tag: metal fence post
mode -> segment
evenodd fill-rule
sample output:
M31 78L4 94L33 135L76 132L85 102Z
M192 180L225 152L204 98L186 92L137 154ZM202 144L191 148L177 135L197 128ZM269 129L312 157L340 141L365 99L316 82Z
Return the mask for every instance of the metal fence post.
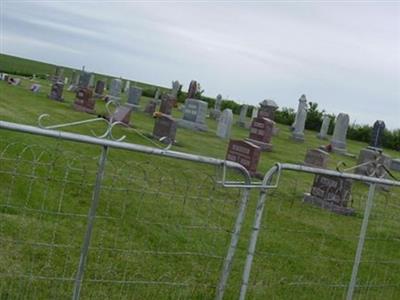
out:
M225 259L222 272L217 289L215 300L222 300L224 295L226 284L228 280L232 265L233 259L237 246L241 229L243 222L250 192L249 188L243 189L243 194L241 200L239 211L234 227L232 234L230 245Z
M85 269L86 262L93 228L96 215L97 207L99 202L101 185L104 176L105 166L107 158L108 150L108 146L103 146L98 166L98 170L96 175L96 179L92 196L91 206L88 215L88 220L85 234L80 256L80 258L76 276L75 279L73 295L72 299L75 300L79 299L80 297L81 286Z
M361 259L363 249L364 245L367 228L368 226L369 218L372 207L374 195L375 194L376 184L372 183L370 186L367 200L363 218L362 225L360 230L360 234L357 248L353 266L351 278L347 293L346 300L352 300L356 284L357 276Z

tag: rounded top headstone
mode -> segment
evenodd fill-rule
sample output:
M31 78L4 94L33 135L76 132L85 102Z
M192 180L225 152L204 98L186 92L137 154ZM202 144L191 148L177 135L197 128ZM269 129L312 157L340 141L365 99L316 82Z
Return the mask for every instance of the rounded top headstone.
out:
M301 95L301 96L299 100L301 102L307 102L306 95L305 94Z
M260 103L261 108L262 107L265 106L277 108L279 107L274 100L270 99L266 99L264 100Z

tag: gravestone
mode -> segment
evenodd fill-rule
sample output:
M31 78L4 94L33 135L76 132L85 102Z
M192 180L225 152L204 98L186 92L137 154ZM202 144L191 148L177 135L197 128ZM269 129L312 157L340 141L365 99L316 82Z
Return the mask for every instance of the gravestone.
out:
M391 158L389 155L385 154L381 151L380 151L375 148L369 148L369 147L361 150L358 158L357 167L354 172L361 175L383 178L387 176L387 173L385 169L389 170L391 165Z
M328 135L328 133L330 122L331 120L329 115L324 115L320 131L317 135L317 138L322 139L327 139Z
M260 104L259 103L260 107L258 111L258 117L267 118L273 121L275 120L275 112L279 107L274 100L266 99L267 100L263 100Z
M63 100L64 102L63 95L63 90L64 86L63 83L57 82L59 83L53 83L50 91L50 94L47 96L51 99L62 102Z
M132 107L128 105L122 105L117 107L115 111L112 116L112 122L121 122L128 126L130 126L130 119L132 111Z
M21 79L20 78L10 77L8 83L14 86L20 85L21 81Z
M95 106L96 102L93 98L93 93L91 89L87 88L79 88L76 93L76 98L73 104L73 108L78 111L86 112L88 113L95 114Z
M166 144L175 143L176 131L177 127L176 120L170 116L169 115L159 114L156 118L155 123L153 129L153 137L159 140L159 139L163 138L165 138L161 141Z
M128 92L130 88L130 81L127 80L125 83L124 89L124 93Z
M151 117L155 113L157 105L157 101L154 99L152 100L150 100L148 104L146 106L144 110L144 112L150 115Z
M299 100L299 102L298 109L296 114L294 126L293 128L292 139L299 142L304 142L304 132L305 124L307 116L307 100L305 95L303 94Z
M348 207L349 203L351 200L352 180L335 177L331 176L323 175L316 175L314 179L313 185L310 193L305 194L304 202L313 204L314 205L328 210L338 214L345 215L354 215L355 213L354 209Z
M57 66L56 65L55 72L52 76L51 81L54 83L63 83L64 81L63 75L64 71L63 67Z
M142 89L132 86L129 89L127 103L132 106L134 111L138 111L140 107L139 105L141 94L142 96Z
M268 118L258 117L252 120L250 128L249 138L246 138L246 140L260 147L260 151L272 151L273 147L271 143L270 144L272 137L273 133L273 129L276 123Z
M194 99L198 91L198 83L194 80L192 80L189 85L189 87L187 97L189 99Z
M89 79L89 85L88 83L89 88L93 89L95 85L95 76L92 72Z
M340 154L347 154L346 137L349 124L349 118L348 114L340 113L337 117L333 135L331 140L332 150L333 151Z
M77 89L78 88L89 88L90 84L90 79L91 81L92 74L88 72L82 71L79 77L79 81Z
M69 80L68 81L68 77L65 77L64 80L64 85L67 85Z
M193 130L206 131L208 130L207 126L205 122L208 106L207 102L195 99L186 99L183 114L183 118L177 121L177 126Z
M320 149L311 149L307 151L304 162L304 165L312 167L322 168L326 169L329 159L329 153L326 152Z
M171 115L173 106L174 106L174 99L168 94L162 94L161 99L161 103L160 105L159 112L167 115Z
M213 108L210 112L210 117L213 119L218 120L221 114L221 107L222 101L222 97L219 93L219 96L218 94L215 101L214 110Z
M158 101L160 97L160 89L158 88L156 88L154 98L157 102Z
M111 80L109 91L107 98L108 101L114 101L117 103L121 102L120 101L121 90L122 86L122 81L119 79L115 79L115 78Z
M248 106L246 105L242 105L240 112L239 119L236 124L240 127L246 128L247 126L246 118L247 114Z
M240 164L247 169L251 176L261 176L257 171L257 166L260 159L261 150L258 146L248 141L236 140L230 140L227 151L226 160L236 162Z
M216 135L221 138L226 139L230 138L232 124L233 122L233 114L231 109L225 109L221 114L219 118L219 120L217 128Z
M40 91L41 85L39 84L32 84L30 88L30 92L31 91L35 93L38 93Z
M179 82L179 81L175 80L177 81L172 81L172 89L170 94L173 99L177 99L177 97L179 90L181 86Z
M374 123L374 125L372 131L372 133L371 140L369 145L372 147L380 149L382 148L382 140L385 128L385 124L384 121L378 120Z
M391 170L397 171L400 172L400 159L392 159L391 166L390 165Z
M99 80L96 82L95 91L94 89L94 94L95 98L101 98L103 94L105 86L105 81L101 80Z
M254 106L252 112L251 120L252 119L253 119L257 117L258 115L259 108Z

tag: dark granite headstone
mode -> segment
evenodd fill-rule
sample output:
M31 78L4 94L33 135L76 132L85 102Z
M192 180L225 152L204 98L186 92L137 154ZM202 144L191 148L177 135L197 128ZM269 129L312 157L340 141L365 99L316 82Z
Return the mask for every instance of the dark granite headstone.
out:
M102 96L105 88L105 81L101 80L98 80L96 83L95 89L94 92L95 97L99 98L100 97Z
M142 89L139 88L134 86L132 86L129 88L127 104L128 102L128 104L132 105L134 110L138 110L139 108L140 96L141 98L142 93Z
M306 156L304 162L305 165L313 167L322 168L327 168L327 166L329 158L329 153L326 152L320 149L311 149L307 151Z
M157 105L157 101L155 100L151 100L146 106L144 110L144 112L152 116L153 116L153 115L156 110Z
M82 71L79 77L78 89L79 88L87 88L89 87L92 76L92 73L87 72L83 71Z
M269 119L261 117L258 117L253 119L251 124L249 136L248 141L255 144L260 147L261 151L272 151L272 144L270 144L272 137L273 133L273 129L275 125L275 122Z
M171 115L172 110L174 103L174 99L167 94L163 94L161 97L161 102L159 112L167 115Z
M371 141L370 142L370 146L376 148L382 148L382 140L385 128L385 124L384 121L377 120L374 124L372 131Z
M153 130L153 136L157 139L163 138L166 138L161 141L166 144L175 143L176 129L177 128L175 119L168 115L159 114L156 118Z
M47 96L51 99L58 101L62 101L64 100L62 95L63 93L64 84L59 82L57 83L53 83L52 88L51 86L50 94Z
M76 98L73 105L74 109L78 111L81 111L89 113L95 113L95 106L96 102L93 98L93 94L91 89L85 88L79 88L76 93Z
M194 80L192 80L189 85L188 94L187 98L189 98L190 100L190 98L194 99L196 95L198 87L198 85L196 81Z
M347 207L351 199L352 184L352 180L340 178L332 176L322 175L316 175L314 179L313 185L311 189L311 193L305 195L304 200L306 203L310 203L323 208L339 214L346 215L354 215L354 209Z
M257 170L257 166L260 158L260 147L248 141L236 140L230 140L227 152L226 159L227 160L236 162L240 164L246 168L252 176L258 176Z

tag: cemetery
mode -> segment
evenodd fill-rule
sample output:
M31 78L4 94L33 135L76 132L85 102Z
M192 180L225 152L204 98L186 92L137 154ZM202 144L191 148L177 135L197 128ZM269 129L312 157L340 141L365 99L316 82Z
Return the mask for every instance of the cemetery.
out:
M278 123L279 99L258 99L258 105L241 104L240 111L224 106L224 98L219 93L211 104L201 97L199 82L192 80L187 86L174 79L169 87L159 87L129 79L115 78L83 70L76 70L19 59L36 73L46 69L49 76L42 78L15 75L12 84L4 74L0 83L0 120L38 127L38 116L49 114L41 122L48 125L87 122L60 130L87 136L105 138L125 136L124 143L159 149L160 153L177 152L239 163L250 174L252 182L260 183L268 171L278 162L398 181L400 177L400 151L383 148L384 116L376 116L369 144L346 137L353 118L344 110L335 119L324 113L318 132L305 129L308 110L306 94L292 101L296 109L295 121L290 125ZM218 181L214 171L184 160L171 161L161 156L150 156L119 150L109 152L110 163L105 168L104 188L100 204L99 231L94 233L95 241L91 249L103 260L92 258L96 265L106 265L85 288L99 281L103 285L91 295L105 299L111 290L115 299L122 298L121 286L107 286L108 275L123 273L128 278L134 274L139 282L131 291L127 286L126 295L138 294L139 299L213 299L219 272L210 272L221 267L232 223L239 201L225 204L217 195L229 195L230 200L239 199L233 189L225 192L207 186L209 178ZM283 299L295 299L298 289L284 284L286 280L301 282L303 299L342 298L346 292L369 186L359 181L329 175L283 171L267 205L254 263L252 267L255 274L248 292L248 299L267 299L278 295ZM0 262L0 274L15 274L6 270L11 263L17 272L26 273L31 260L45 258L46 263L31 271L47 278L44 271L69 274L75 265L60 258L66 255L71 261L79 256L79 244L86 219L77 219L86 215L100 154L100 147L0 129L0 219L7 220L5 227L0 224L0 252L7 257ZM395 299L400 295L399 244L398 240L400 188L379 189L368 229L366 261L359 274L364 283L370 277L389 288L366 289L370 299ZM253 217L261 189L251 189L241 239L235 261L243 261L247 253L247 236L251 234ZM34 298L66 296L72 287L41 285L35 281L32 285ZM234 263L224 299L237 299L241 280L241 265ZM37 235L33 258L27 245L13 251L13 236L28 236ZM54 185L33 181L46 171L64 185L61 192ZM174 284L174 280L187 270L193 270L191 279L196 287ZM56 245L71 242L71 250L56 249L50 255L40 243ZM49 223L36 227L42 221L33 213L39 207L45 221L61 216L54 227ZM133 248L142 247L141 257L120 246L118 255L112 252L120 243ZM40 163L41 158L65 163L68 174L49 163ZM11 299L18 289L18 284L6 279ZM159 284L149 289L152 283L161 280L162 274L173 274L165 280L166 289ZM101 136L106 121L119 123ZM8 299L4 282L0 286L0 299ZM46 149L39 157L29 153L40 146ZM173 254L164 254L159 245L167 247ZM229 229L212 231L221 223ZM268 275L269 288L261 288L265 279ZM376 259L378 252L381 256L376 264L366 262ZM335 123L332 135L328 133L331 122ZM140 222L133 221L135 216L143 216ZM75 227L78 237L68 231ZM131 203L139 193L143 198ZM19 205L14 206L9 203L14 198ZM183 263L177 267L168 260ZM333 286L326 290L323 281ZM395 261L378 269L386 261ZM204 228L212 233L201 235ZM102 154L110 150L104 145ZM31 209L21 213L20 207ZM222 209L215 213L210 207ZM133 237L132 243L127 242L127 237ZM339 258L333 256L339 248ZM22 288L28 294L28 284ZM29 194L22 190L29 186ZM117 223L123 218L121 229ZM47 295L47 289L56 291ZM8 58L2 55L0 62ZM185 100L180 99L183 90Z

